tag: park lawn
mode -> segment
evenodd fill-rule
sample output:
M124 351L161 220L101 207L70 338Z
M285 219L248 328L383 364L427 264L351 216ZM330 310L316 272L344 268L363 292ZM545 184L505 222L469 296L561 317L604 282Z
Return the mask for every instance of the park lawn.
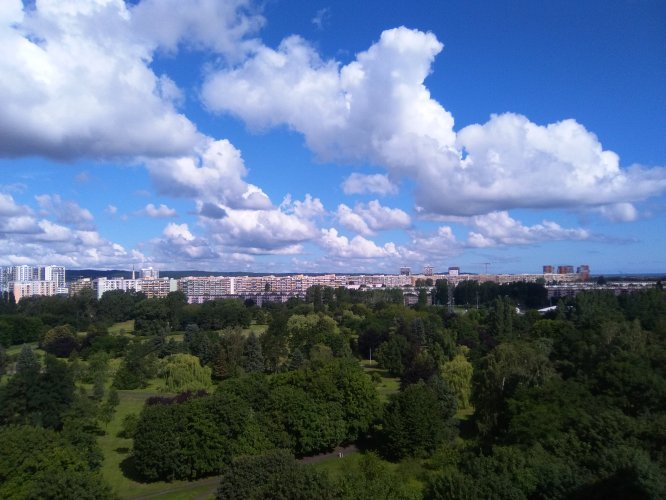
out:
M460 421L466 421L470 419L473 415L475 410L473 406L470 405L469 407L465 408L459 409L456 411L455 418Z
M408 488L416 493L423 493L424 483L419 478L423 470L423 461L416 459L405 459L404 461L396 463L388 461L378 457L380 461L390 472L399 476L402 482L408 486ZM346 471L359 469L363 456L362 452L348 454L341 458L335 456L310 465L317 470L327 473L330 478L335 481L341 479Z
M244 329L244 333L249 336L249 333L253 332L258 336L262 335L268 329L268 325L264 324L258 324L252 323L248 329Z
M387 370L379 368L374 361L364 359L360 362L364 370L371 378L375 372L381 377L379 383L375 384L381 401L384 402L388 402L389 396L398 392L400 385L400 381L399 377L392 377L389 375Z
M36 354L41 356L45 355L44 351L38 348L38 342L32 342L30 343L13 345L5 349L8 356L14 356L18 355L24 346L30 347L34 350Z
M108 332L113 335L126 335L131 334L134 330L134 320L128 320L128 321L116 323L110 327L109 326Z

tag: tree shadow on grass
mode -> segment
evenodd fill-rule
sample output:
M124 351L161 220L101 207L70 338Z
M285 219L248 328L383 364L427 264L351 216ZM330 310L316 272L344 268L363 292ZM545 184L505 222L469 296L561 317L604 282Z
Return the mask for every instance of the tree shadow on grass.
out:
M130 448L126 447L120 447L113 450L117 453L122 454L126 454L130 452Z
M133 455L129 455L128 457L123 460L120 464L120 468L123 474L126 478L139 483L148 483L148 481L137 471L135 463L135 459Z

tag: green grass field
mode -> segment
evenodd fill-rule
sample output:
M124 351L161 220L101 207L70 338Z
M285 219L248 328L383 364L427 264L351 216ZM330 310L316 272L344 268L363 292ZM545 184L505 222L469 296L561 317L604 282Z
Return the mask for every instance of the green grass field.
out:
M124 335L131 334L134 330L134 320L128 320L128 321L116 323L108 329L109 333L113 335Z

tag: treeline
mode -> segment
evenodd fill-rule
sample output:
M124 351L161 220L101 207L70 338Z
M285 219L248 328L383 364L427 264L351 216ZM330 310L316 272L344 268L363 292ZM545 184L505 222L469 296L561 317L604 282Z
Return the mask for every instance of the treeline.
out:
M133 469L145 480L193 479L222 473L218 498L260 498L273 491L276 498L579 498L588 497L663 498L666 494L666 294L658 288L620 297L596 291L561 301L556 311L543 315L530 308L542 305L544 288L539 285L502 287L458 285L475 307L456 315L443 306L428 305L450 295L442 282L434 284L432 299L407 308L391 290L358 291L313 287L302 300L258 308L252 302L221 300L190 306L178 292L164 299L149 299L133 293L111 292L92 305L89 330L84 335L58 321L41 320L46 329L39 334L40 346L54 356L39 361L28 347L22 351L13 373L0 386L0 420L4 432L31 433L33 428L48 429L90 460L88 469L78 469L88 480L96 477L99 460L93 438L110 416L118 395L104 389L107 381L119 390L143 387L158 378L167 396L150 400L139 414L126 418L123 434L134 438ZM356 442L367 454L356 469L334 477L305 467L294 459ZM381 400L379 390L386 378L366 373L358 361L371 359L387 375L399 378L399 389ZM385 465L384 461L418 464L408 482ZM134 319L134 332L109 334L107 324ZM0 479L23 473L15 464L0 462ZM47 472L63 466L50 462L36 467ZM33 311L47 312L50 308L33 301ZM5 314L14 318L25 314L25 309ZM91 393L79 389L83 383L93 384Z

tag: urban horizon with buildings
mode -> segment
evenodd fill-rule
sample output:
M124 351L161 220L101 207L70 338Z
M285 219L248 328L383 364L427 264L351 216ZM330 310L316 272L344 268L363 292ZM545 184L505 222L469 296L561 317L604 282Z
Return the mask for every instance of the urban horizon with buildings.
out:
M622 284L609 285L590 282L590 266L586 264L578 265L542 265L541 273L496 274L490 273L469 273L456 266L451 266L443 273L438 273L433 266L425 266L417 272L406 266L399 268L397 274L329 273L246 273L234 272L209 274L193 271L162 271L149 266L130 271L112 270L70 270L70 280L64 266L44 265L25 265L0 267L0 293L12 294L17 303L24 297L63 295L71 296L90 288L97 299L101 299L104 293L116 290L142 292L149 298L164 298L171 292L182 291L189 303L202 303L208 300L231 298L251 299L260 306L264 302L284 302L293 297L305 298L308 289L313 286L355 289L402 288L406 303L414 303L418 288L433 288L439 279L454 287L463 281L494 282L500 284L519 282L541 283L547 287L550 297L558 297L601 286L621 294L654 285L657 280L645 278L637 285L626 286ZM95 273L97 277L84 277L81 273ZM170 277L163 274L178 274L178 278Z

